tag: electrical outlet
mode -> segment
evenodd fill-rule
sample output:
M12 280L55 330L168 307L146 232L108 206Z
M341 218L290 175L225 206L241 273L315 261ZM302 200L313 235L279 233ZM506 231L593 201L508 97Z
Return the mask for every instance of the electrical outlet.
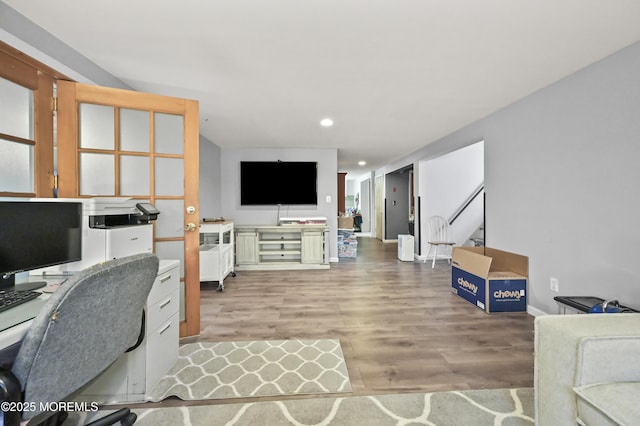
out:
M556 278L551 277L550 280L550 289L555 292L559 292L559 280Z

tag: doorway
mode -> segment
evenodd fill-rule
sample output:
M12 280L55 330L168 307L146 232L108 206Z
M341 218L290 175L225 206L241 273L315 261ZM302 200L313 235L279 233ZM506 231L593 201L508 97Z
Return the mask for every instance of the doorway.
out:
M410 233L410 224L414 206L413 195L413 165L411 165L387 174L385 177L385 196L384 200L385 220L385 240L398 240L398 235Z

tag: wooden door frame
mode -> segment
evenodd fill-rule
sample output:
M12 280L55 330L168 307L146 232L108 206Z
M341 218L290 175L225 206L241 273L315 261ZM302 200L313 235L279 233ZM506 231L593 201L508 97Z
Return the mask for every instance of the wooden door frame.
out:
M38 61L28 56L5 43L0 41L0 77L33 91L34 103L34 141L22 140L15 141L33 146L34 160L34 193L17 193L1 192L1 196L22 197L52 197L54 185L54 158L53 154L54 148L54 134L53 115L54 111L53 90L55 78L66 79L67 77ZM8 139L13 139L4 135Z
M184 226L188 222L198 222L199 204L198 192L199 166L199 106L197 101L124 90L64 81L59 81L58 86L58 169L59 197L79 198L78 131L78 110L80 102L107 105L117 105L118 107L153 111L162 113L182 115L184 119L184 182L196 182L196 185L184 187L184 205L195 207L194 219L190 219L184 214ZM199 270L199 232L184 232L184 252L185 320L180 323L180 337L198 336L200 332L200 293ZM62 114L63 108L73 113Z

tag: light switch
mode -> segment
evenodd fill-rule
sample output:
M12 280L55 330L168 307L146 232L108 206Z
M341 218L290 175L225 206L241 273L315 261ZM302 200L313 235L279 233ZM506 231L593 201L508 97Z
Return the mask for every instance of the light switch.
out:
M329 195L328 194L325 198L326 203L331 203L331 196Z

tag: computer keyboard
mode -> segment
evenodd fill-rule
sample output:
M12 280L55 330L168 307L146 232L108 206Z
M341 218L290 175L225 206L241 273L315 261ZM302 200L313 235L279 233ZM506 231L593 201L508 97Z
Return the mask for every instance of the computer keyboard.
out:
M29 301L36 298L42 294L41 292L31 291L32 290L22 291L0 291L0 312L7 310Z

